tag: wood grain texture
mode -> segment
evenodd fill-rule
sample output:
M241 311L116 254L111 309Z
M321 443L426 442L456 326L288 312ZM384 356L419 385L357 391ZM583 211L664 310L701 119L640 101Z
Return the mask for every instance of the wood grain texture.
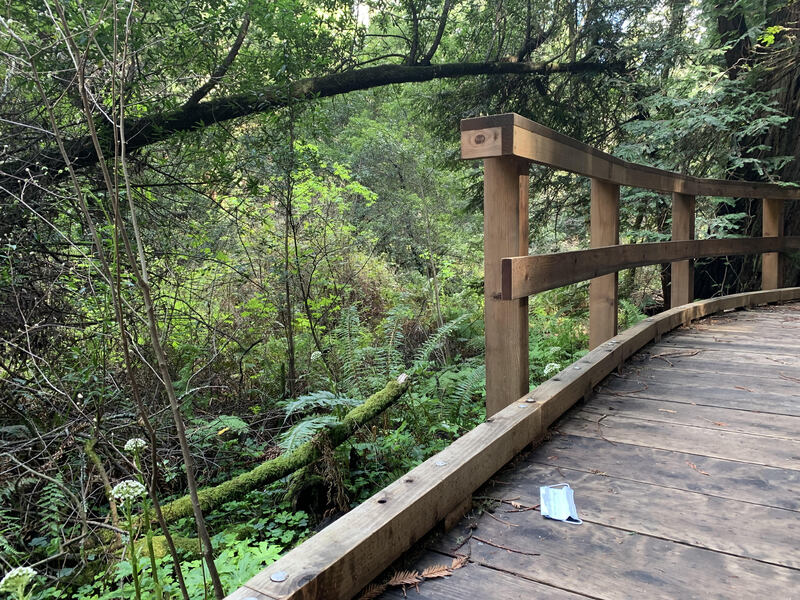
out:
M672 193L672 241L680 241L695 240L695 197L691 195ZM691 302L694 298L694 264L691 259L671 263L670 292L670 306L678 306Z
M782 201L772 198L762 200L762 237L782 237L784 226L784 207ZM776 252L762 254L762 289L776 289L782 287L782 258L780 253Z
M651 447L621 443L611 444L599 437L576 436L565 434L555 434L550 444L543 445L530 454L529 461L555 467L593 473L604 473L608 476L715 496L800 512L800 472L715 458L689 453L656 449Z
M619 442L628 444L649 446L655 448L702 455L727 460L735 460L755 464L800 471L800 441L771 438L755 435L703 428L694 428L676 424L658 423L610 415L603 418L596 415L585 418L577 417L557 426L557 430L562 433L598 437L607 440L611 444Z
M800 392L797 385L783 380L780 385L771 387L772 391L768 392L757 388L746 376L722 378L718 381L711 380L701 372L681 373L678 378L667 375L641 374L626 372L623 377L605 381L601 389L605 393L622 397L632 397L658 399L667 398L672 402L712 407L729 408L748 411L756 411L768 414L800 416Z
M486 415L491 416L526 393L529 387L528 328L528 303L527 297L507 302L501 300L502 275L500 258L513 254L525 254L528 250L529 229L528 224L528 165L513 158L505 157L485 160L484 183L484 300L486 391Z
M654 190L666 193L674 192L698 196L710 196L787 199L800 199L800 189L795 187L753 182L696 178L624 161L518 115L513 113L461 120L461 134L474 130L497 128L502 129L503 145L487 144L483 153L476 147L471 148L468 158L482 158L509 155L563 170L621 185Z
M617 334L618 324L618 274L614 273L591 279L589 294L589 346L592 350ZM603 247L619 244L619 202L620 190L618 185L608 183L594 178L591 183L590 236L592 247Z
M540 554L533 557L474 541L462 546L461 551L470 552L473 562L514 573L562 589L606 600L628 600L638 598L665 600L755 598L763 597L789 598L800 584L800 574L796 570L639 534L634 530L625 530L588 522L578 527L544 519L538 512L497 513L515 526L509 527L485 515L478 521L474 535L512 549ZM466 533L455 531L435 546L445 553L458 545L458 536ZM500 589L486 600L500 600L504 597ZM580 490L576 498L580 512ZM495 489L493 493L504 493L505 489Z
M774 414L728 408L678 403L665 399L622 397L599 393L577 414L612 415L654 422L670 423L714 430L749 434L800 441L800 416L779 416Z
M800 515L795 511L774 508L690 491L664 487L604 475L561 469L556 466L533 464L526 462L502 478L509 484L502 489L505 497L519 497L519 502L527 506L539 504L539 486L567 482L576 492L576 502L582 520L697 547L787 567L800 568L800 557L795 550L800 544ZM683 470L687 478L705 477L685 464ZM508 513L498 512L497 516L505 519Z
M781 238L755 238L717 239L618 245L552 254L502 257L502 281L503 299L515 299L629 268L699 258L732 255L755 254L776 250L784 251L800 247L800 236L788 236Z

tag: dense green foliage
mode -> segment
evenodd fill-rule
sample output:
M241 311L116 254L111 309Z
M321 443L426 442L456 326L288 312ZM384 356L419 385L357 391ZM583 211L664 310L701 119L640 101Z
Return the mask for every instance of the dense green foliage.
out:
M49 0L40 4L7 0L0 12L0 489L0 572L34 564L33 598L181 598L179 573L190 598L217 596L198 524L206 523L222 587L229 592L288 549L475 426L484 418L481 167L458 159L458 120L466 116L513 111L631 161L701 176L798 181L798 2L667 1L419 0L228 2ZM531 298L530 381L537 386L587 351L587 283ZM531 249L540 252L588 247L588 181L536 167L532 168ZM654 193L623 190L621 238L629 242L669 239L670 199ZM748 199L700 198L697 228L699 238L748 234L759 227L757 205ZM664 306L669 272L653 268L621 273L621 328ZM275 483L271 478L209 505L199 521L187 496L195 475L202 497L258 473L297 450L318 459ZM751 287L757 264L712 262L698 268L698 295ZM356 428L351 419L403 372L409 376L409 389ZM114 485L133 479L153 493L130 500L115 498ZM124 449L129 438L144 438L147 447L134 455ZM154 499L165 507L169 530L159 527ZM331 445L326 431L355 433ZM788 211L788 232L800 225L799 213Z

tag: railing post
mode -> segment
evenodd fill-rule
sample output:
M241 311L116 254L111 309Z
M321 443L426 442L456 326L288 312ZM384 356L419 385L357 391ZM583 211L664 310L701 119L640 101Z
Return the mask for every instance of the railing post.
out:
M672 241L695 240L695 196L675 192L672 196ZM670 306L674 307L689 303L694 299L694 261L688 260L671 263L671 302Z
M618 274L615 273L592 279L590 283L590 309L589 332L590 349L593 349L617 334L618 290ZM593 178L591 184L590 227L590 240L592 248L619 244L619 185Z
M784 205L782 200L764 198L762 204L762 237L783 237L783 222ZM782 258L780 252L762 253L762 290L779 289L782 285Z
M529 242L528 203L528 163L511 156L484 159L484 268L486 395L486 414L488 418L529 392L528 331L528 297L518 300L501 300L502 279L501 272L501 258L527 255Z

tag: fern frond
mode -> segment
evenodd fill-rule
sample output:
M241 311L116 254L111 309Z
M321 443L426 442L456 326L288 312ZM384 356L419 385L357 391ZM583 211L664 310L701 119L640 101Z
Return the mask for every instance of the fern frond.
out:
M482 383L485 385L485 365L480 365L472 370L467 377L463 378L455 387L453 394L453 398L459 405L470 398L475 388Z
M350 394L364 397L361 387L366 362L363 351L360 346L360 339L362 332L362 328L356 306L349 306L342 312L339 324L334 332L337 343L337 355L340 361L343 376L341 383Z
M414 362L414 368L423 367L429 360L430 356L451 333L466 319L468 315L464 314L438 328L436 332L429 337L424 344L420 347L415 355Z
M289 400L281 403L280 405L283 409L286 417L284 422L293 415L307 413L312 411L327 410L332 410L341 407L353 407L358 405L360 401L352 398L336 395L329 391L317 391L310 394L304 395L296 399Z
M451 570L459 569L465 566L468 562L470 556L464 555L457 555L452 561L451 566Z
M331 425L339 423L339 419L331 415L324 415L315 417L301 421L280 436L278 444L285 452L289 452L300 446L310 440L319 431Z

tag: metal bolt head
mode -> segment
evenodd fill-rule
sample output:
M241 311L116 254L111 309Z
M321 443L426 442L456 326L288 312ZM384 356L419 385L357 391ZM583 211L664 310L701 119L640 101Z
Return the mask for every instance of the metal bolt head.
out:
M288 574L286 572L282 571L278 571L270 575L270 580L274 582L284 582L288 578Z

